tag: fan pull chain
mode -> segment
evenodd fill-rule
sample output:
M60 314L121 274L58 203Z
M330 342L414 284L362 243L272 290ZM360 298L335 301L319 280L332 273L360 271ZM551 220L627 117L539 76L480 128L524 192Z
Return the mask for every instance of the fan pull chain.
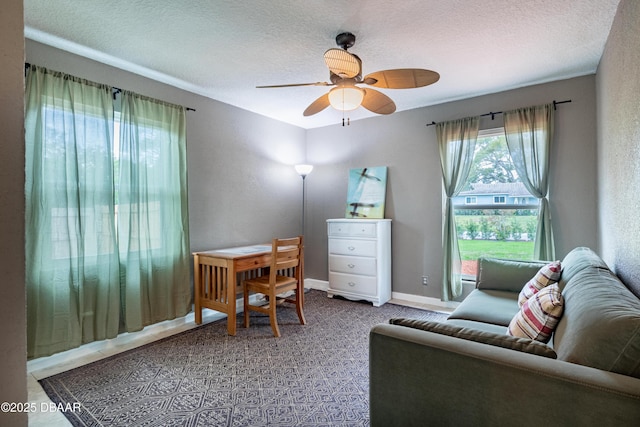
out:
M345 92L346 91L342 90L342 114L343 112L342 125L344 128L345 124L345 112L344 108L345 104L345 96ZM347 126L350 126L350 119L351 118L347 117Z

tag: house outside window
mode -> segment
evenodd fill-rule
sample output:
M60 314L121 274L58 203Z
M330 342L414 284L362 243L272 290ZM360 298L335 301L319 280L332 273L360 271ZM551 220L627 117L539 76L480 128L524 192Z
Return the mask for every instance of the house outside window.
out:
M538 200L527 191L515 170L509 154L503 128L479 131L472 168L465 189L453 199L459 244L463 266L462 270L464 277L471 280L475 279L478 257L485 256L524 260L533 259L534 240L537 227Z

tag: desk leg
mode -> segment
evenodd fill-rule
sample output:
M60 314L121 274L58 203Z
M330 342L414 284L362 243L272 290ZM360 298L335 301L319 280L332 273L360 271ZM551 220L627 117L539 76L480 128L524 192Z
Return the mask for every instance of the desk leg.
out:
M201 275L199 260L199 256L194 254L194 298L195 324L202 324L202 319L201 294L202 290Z
M227 321L228 323L227 327L229 335L236 336L236 274L235 261L230 261L227 270L227 313L228 317Z

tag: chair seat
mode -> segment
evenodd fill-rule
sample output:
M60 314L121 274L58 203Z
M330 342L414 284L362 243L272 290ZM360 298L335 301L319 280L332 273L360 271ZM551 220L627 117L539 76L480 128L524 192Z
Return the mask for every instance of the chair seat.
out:
M245 284L255 289L261 287L266 290L268 290L270 286L270 280L269 276L262 276L255 278L246 280ZM295 285L298 281L293 277L277 275L275 279L275 285L276 289L278 289L288 285Z

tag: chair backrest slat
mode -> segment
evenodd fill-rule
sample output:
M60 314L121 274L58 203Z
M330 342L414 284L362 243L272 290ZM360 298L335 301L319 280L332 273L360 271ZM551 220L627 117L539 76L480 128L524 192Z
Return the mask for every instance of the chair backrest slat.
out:
M300 262L302 254L302 236L283 239L274 238L272 242L272 253L270 281L274 282L277 272L282 270L293 269L299 270ZM296 276L298 275L298 271L296 271Z

